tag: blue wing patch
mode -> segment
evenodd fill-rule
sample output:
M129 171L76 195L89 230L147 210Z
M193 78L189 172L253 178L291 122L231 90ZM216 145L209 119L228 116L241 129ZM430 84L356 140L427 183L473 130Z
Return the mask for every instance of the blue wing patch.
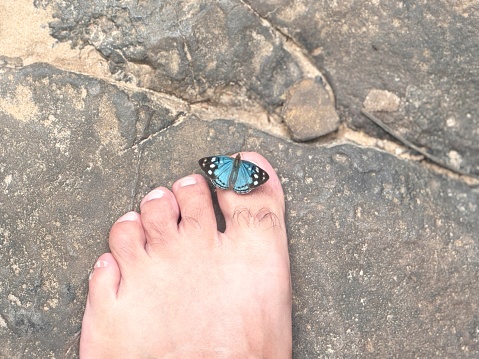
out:
M234 159L227 156L212 156L203 158L198 161L201 168L210 179L215 186L222 189L231 189L240 194L244 194L249 192L253 189L265 183L269 178L267 172L251 162L242 160L239 153Z

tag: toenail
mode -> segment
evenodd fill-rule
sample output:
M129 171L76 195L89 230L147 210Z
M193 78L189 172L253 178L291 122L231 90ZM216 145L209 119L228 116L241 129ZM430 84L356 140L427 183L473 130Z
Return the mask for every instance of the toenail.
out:
M130 221L134 221L136 220L138 215L137 214L136 212L129 212L125 214L118 219L117 222Z
M144 199L145 202L150 200L162 198L164 194L164 191L158 189L154 189L156 190L153 190L146 195Z
M103 260L98 260L93 267L89 274L89 280L91 280L93 276L95 267L96 268L100 268L108 266L108 262Z
M180 180L180 187L184 187L190 185L196 184L197 182L195 178L193 177L185 177Z
M108 262L104 260L99 260L95 263L94 267L97 268L106 267L108 264Z

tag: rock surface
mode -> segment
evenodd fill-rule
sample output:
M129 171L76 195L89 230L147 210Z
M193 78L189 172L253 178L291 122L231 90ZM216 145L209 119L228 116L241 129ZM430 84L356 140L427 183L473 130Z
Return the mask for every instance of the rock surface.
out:
M57 20L50 23L53 36L61 41L71 41L76 46L93 45L109 62L110 70L116 78L150 89L173 94L190 102L204 102L242 108L247 103L255 103L263 108L272 116L280 116L282 106L288 91L306 79L320 79L324 91L319 102L323 107L327 104L328 130L317 131L319 136L335 129L331 124L339 122L334 106L334 94L325 78L306 56L289 48L287 40L259 17L251 8L236 0L229 0L218 2L201 1L186 3L165 3L157 0L150 2L126 1L116 5L75 0L67 3L53 2ZM296 102L297 111L311 112L311 104ZM236 101L227 100L232 96L237 97ZM308 137L314 137L314 130ZM233 94L225 97L225 93Z
M359 113L362 104L371 89L386 90L399 96L402 103L393 126L396 131L404 135L417 146L427 148L431 154L442 158L444 162L451 163L449 153L456 150L461 160L457 167L469 173L479 174L479 143L476 139L479 134L479 102L472 99L479 98L477 55L479 51L477 32L479 24L479 14L476 1L409 2L388 0L384 1L352 1L337 2L310 0L301 1L285 0L245 0L258 14L272 24L272 26L288 36L311 56L315 65L325 73L334 90L338 106L343 107L349 115L351 126L365 130L374 135L383 133Z
M361 106L370 90L394 92L402 102L395 115L391 125L396 132L434 156L464 172L479 175L479 102L469 100L479 98L477 55L479 48L476 38L479 16L472 2L408 3L387 0L378 5L377 1L349 2L340 3L312 0L297 2L289 0L230 0L218 2L190 1L176 3L125 1L121 2L71 1L67 3L50 0L43 3L49 3L57 20L50 23L53 36L62 41L72 41L74 46L93 45L109 62L111 71L117 78L137 83L141 87L172 93L190 101L205 101L217 104L223 102L222 93L228 91L251 102L259 103L271 116L280 115L288 89L304 79L315 77L314 72L334 88L337 102L349 126L366 131L373 136L385 136L384 132L360 114Z
M285 188L294 295L293 321L294 358L478 358L479 350L479 188L474 183L447 170L399 158L384 132L360 114L361 106L374 113L400 135L461 171L479 175L479 96L476 33L479 16L474 2L405 2L383 1L343 2L272 0L181 1L173 3L161 1L35 0L19 0L7 6L0 4L0 319L0 358L76 358L89 271L99 254L108 249L106 241L111 224L124 212L137 208L141 197L157 184L169 186L179 177L198 170L196 161L202 156L246 150L260 151L275 165ZM255 127L281 134L285 122L295 140L309 140L336 129L341 114L341 130L320 143L299 144L226 119L256 119ZM70 43L74 49L62 58L67 46L45 42L48 27L56 39ZM370 146L387 141L389 154ZM346 141L353 137L360 145ZM53 63L28 65L40 61Z
M140 87L172 93L191 102L206 101L221 102L220 94L229 91L240 94L245 90L247 97L255 98L272 113L282 103L285 91L297 81L308 75L303 65L285 48L282 40L274 30L266 24L248 7L234 0L217 2L201 1L185 3L155 1L149 2L125 1L118 5L77 0L67 3L55 3L57 21L51 22L52 35L62 41L70 40L75 46L93 45L108 59L111 71L119 78L136 83Z

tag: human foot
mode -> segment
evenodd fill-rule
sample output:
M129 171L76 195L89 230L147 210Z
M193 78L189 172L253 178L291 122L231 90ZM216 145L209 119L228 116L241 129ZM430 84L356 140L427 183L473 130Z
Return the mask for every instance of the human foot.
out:
M292 345L290 272L284 215L283 193L279 180L271 166L263 157L255 153L244 153L244 159L255 162L269 173L271 179L261 187L246 195L238 195L231 191L218 191L218 200L226 221L225 233L218 233L210 192L205 179L199 175L192 175L179 180L173 186L173 192L161 187L149 193L140 204L141 214L129 212L118 220L111 229L109 241L111 252L103 254L95 265L89 284L89 292L82 326L80 353L82 359L101 358L291 358Z

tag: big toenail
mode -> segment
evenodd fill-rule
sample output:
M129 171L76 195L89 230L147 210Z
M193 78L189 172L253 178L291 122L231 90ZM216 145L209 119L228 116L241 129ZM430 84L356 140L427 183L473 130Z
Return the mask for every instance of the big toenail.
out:
M190 185L196 184L197 182L195 178L193 177L185 177L180 180L180 187L184 187Z
M133 212L129 212L125 214L118 219L117 222L129 221L133 221L137 219L137 213Z
M153 190L146 195L144 199L145 202L148 201L155 199L162 198L164 194L164 191L157 189L155 190Z

